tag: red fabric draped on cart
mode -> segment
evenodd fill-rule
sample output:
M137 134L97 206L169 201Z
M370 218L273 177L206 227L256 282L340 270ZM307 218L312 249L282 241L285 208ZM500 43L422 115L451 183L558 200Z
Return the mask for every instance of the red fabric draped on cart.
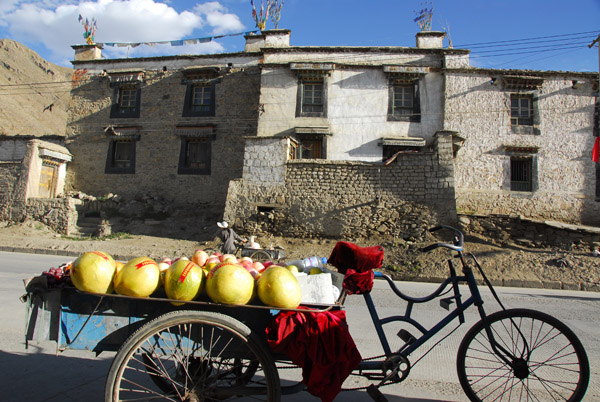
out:
M340 391L343 382L362 359L360 354L348 330L345 313L342 309L317 313L309 312L284 311L279 313L266 329L267 339L269 345L274 352L286 354L293 363L302 367L303 381L311 394L320 397L323 402L331 402Z
M338 242L334 248L327 262L336 267L341 273L345 274L344 283L344 288L348 294L357 294L370 292L372 288L374 275L372 269L381 267L384 254L382 246L362 247L349 242Z

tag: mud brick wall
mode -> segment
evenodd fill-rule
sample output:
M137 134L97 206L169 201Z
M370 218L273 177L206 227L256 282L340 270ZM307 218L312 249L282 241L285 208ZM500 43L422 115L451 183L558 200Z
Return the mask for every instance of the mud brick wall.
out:
M319 160L296 160L281 162L285 180L281 183L278 179L283 176L272 166L265 166L266 175L261 176L254 165L252 178L233 181L230 185L225 217L247 233L266 232L299 237L328 237L361 238L380 235L385 236L391 235L408 240L418 240L423 238L428 227L441 223L456 224L456 213L454 195L451 135L439 135L436 140L433 151L399 155L395 162L387 166L377 163ZM278 150L282 144L272 140L264 140L265 146ZM263 150L267 155L276 153ZM255 177L263 177L259 182Z

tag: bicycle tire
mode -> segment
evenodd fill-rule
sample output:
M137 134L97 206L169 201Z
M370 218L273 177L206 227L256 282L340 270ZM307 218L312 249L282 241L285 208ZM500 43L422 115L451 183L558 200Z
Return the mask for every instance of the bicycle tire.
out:
M253 261L261 261L261 262L265 261L269 261L273 259L271 254L268 252L263 250L259 250L254 252L250 255L250 259L251 257Z
M585 394L589 381L590 371L588 357L582 344L575 334L561 321L547 314L538 311L525 309L509 309L491 314L474 325L467 333L460 344L457 355L457 370L460 383L468 398L472 401L494 400L499 401L525 400L580 401ZM518 363L515 370L499 358L491 348L485 328L489 325L496 342L518 357L511 362ZM523 342L525 338L527 345Z
M125 400L158 400L205 401L234 400L247 398L272 402L280 402L281 392L278 373L273 359L263 344L247 326L235 319L223 314L211 312L181 310L164 314L141 327L128 338L116 354L107 376L105 388L105 402L114 402Z

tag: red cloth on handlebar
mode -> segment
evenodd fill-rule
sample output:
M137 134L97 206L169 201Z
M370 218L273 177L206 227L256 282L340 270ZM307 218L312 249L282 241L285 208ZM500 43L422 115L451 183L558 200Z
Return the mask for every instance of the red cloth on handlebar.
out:
M273 352L286 354L293 363L302 367L302 375L304 383L311 394L321 398L322 402L331 402L340 391L344 381L352 371L360 362L362 358L349 332L344 309L314 313L310 312L282 311L275 318L266 328L267 341ZM300 309L306 308L300 305Z
M365 247L361 247L355 244L348 242L338 242L334 248L327 262L336 267L341 273L345 274L344 282L343 286L348 294L357 294L370 292L373 286L374 273L371 269L380 268L383 261L384 253L383 247L379 246Z

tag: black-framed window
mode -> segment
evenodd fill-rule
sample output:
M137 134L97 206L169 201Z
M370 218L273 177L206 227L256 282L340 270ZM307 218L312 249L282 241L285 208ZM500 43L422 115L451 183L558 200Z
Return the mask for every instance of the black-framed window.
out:
M326 81L324 76L308 77L300 77L299 79L296 117L326 117L327 100Z
M511 157L510 162L510 185L511 191L533 192L533 157Z
M114 91L114 101L111 109L110 118L139 118L140 114L141 94L141 89L138 85L123 84L119 85L116 85Z
M213 82L212 84L206 83L188 83L187 85L182 116L185 117L192 117L215 116L215 86Z
M205 137L191 137L181 136L181 146L178 171L178 174L186 174L209 175L211 174L211 160L212 142L213 138L209 136Z
M135 174L136 146L137 139L132 137L130 138L112 138L109 143L105 171L108 174Z
M390 83L389 91L388 120L393 121L400 121L421 122L421 114L419 88L419 80L398 80L392 79Z
M533 94L511 94L510 99L511 109L511 126L532 126L534 123Z

